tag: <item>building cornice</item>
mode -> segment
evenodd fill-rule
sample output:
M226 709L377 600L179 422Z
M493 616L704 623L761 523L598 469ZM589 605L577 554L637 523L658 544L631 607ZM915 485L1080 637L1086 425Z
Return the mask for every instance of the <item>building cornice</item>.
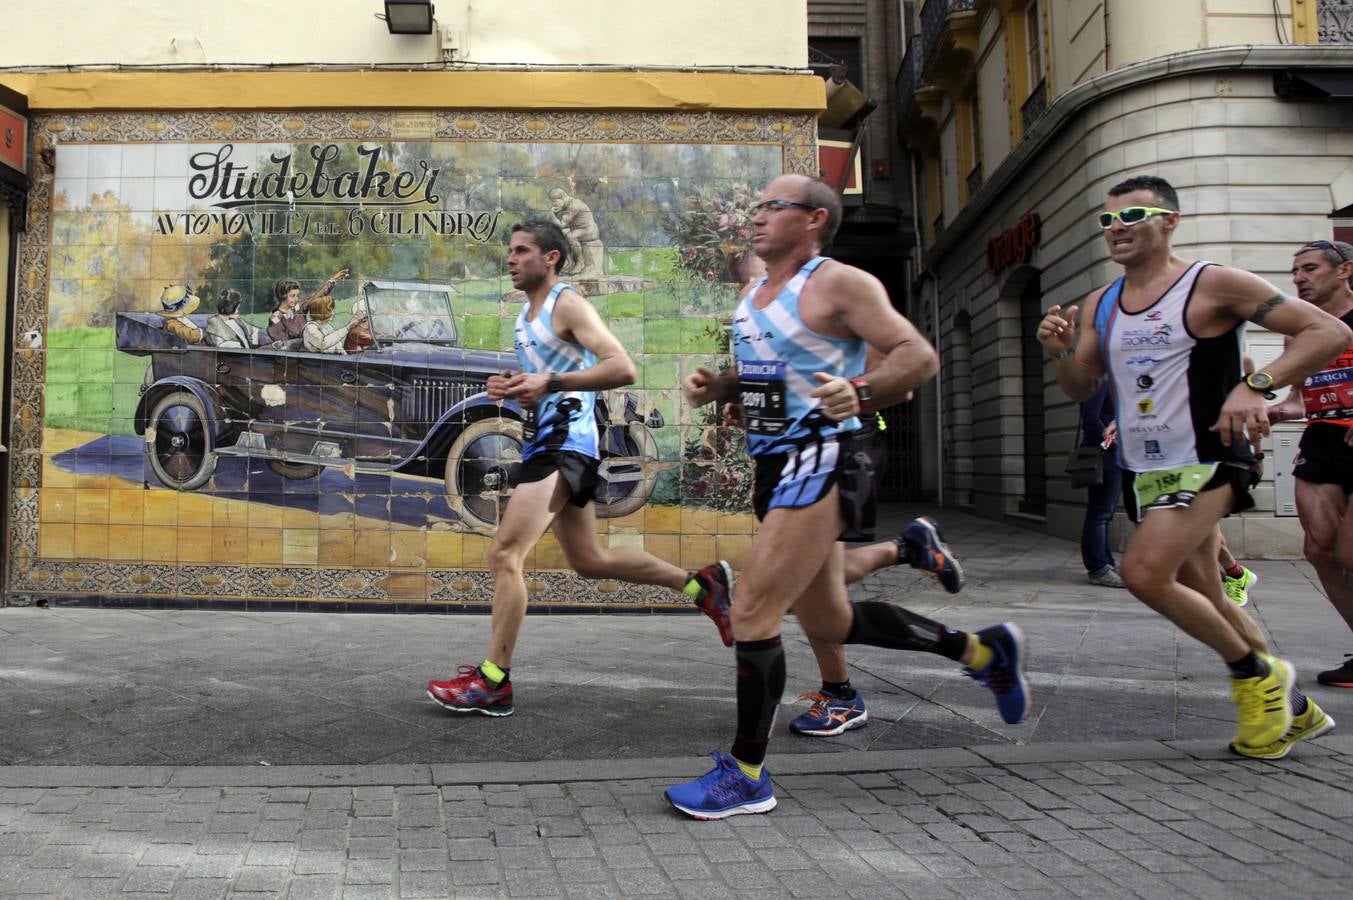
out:
M54 73L0 72L0 83L27 96L33 112L321 109L362 107L376 109L613 110L748 111L816 114L826 108L824 79L810 74L757 74L651 71L616 72L576 71L330 71L89 71Z
M978 221L1035 159L1081 111L1102 98L1146 83L1203 72L1242 70L1246 72L1292 68L1353 68L1353 45L1245 45L1182 52L1120 67L1079 84L1058 97L1023 139L991 174L962 210L923 254L924 268L935 269Z

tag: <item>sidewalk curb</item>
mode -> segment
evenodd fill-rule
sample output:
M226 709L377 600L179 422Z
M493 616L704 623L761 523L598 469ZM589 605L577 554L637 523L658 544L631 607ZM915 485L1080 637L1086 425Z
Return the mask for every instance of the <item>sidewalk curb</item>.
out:
M520 785L680 778L701 775L709 765L703 758L669 757L663 758L512 763L322 766L145 766L0 766L0 788L104 787L109 788L271 787L337 787L391 785ZM961 768L990 764L995 766L1036 765L1091 761L1222 761L1260 763L1265 761L1243 759L1216 742L1199 740L1001 745L907 751L852 751L773 756L766 762L774 777ZM1353 754L1353 736L1328 736L1315 743L1302 743L1295 752L1301 755Z

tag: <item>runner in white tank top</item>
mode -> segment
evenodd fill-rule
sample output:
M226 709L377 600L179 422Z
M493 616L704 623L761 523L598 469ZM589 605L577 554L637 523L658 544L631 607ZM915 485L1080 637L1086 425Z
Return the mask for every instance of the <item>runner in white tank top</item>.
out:
M1085 300L1085 308L1053 306L1038 327L1038 339L1054 356L1057 381L1074 401L1089 398L1108 374L1116 394L1127 506L1140 522L1121 560L1121 573L1133 595L1217 652L1230 669L1239 725L1229 745L1236 753L1259 758L1283 757L1296 742L1329 730L1328 716L1297 690L1291 664L1270 654L1262 632L1246 612L1225 598L1217 565L1219 519L1250 502L1252 448L1269 429L1266 404L1271 388L1301 382L1349 344L1349 328L1309 304L1291 302L1263 279L1232 267L1187 262L1172 254L1171 238L1180 221L1178 195L1164 179L1141 175L1110 188L1103 211L1096 214L1111 258L1125 270L1122 288L1101 335L1096 330L1107 289L1094 290ZM1290 337L1285 351L1265 369L1242 382L1239 333L1246 319Z

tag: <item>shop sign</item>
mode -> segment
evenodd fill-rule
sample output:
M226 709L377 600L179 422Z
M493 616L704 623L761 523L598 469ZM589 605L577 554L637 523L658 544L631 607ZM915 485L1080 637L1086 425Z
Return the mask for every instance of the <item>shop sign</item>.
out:
M27 160L28 122L27 118L0 104L0 177L10 176L5 180L13 181L16 174L20 180L27 175Z
M988 242L986 255L988 271L993 277L1013 262L1028 263L1033 251L1041 243L1041 218L1037 212L1031 212L1024 215L1012 228L993 238Z

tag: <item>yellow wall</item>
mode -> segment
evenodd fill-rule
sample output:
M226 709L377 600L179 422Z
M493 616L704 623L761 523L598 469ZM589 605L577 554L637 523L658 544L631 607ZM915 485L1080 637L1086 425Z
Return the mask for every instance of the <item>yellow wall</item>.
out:
M1109 48L1109 67L1113 68L1171 53L1203 48L1251 44L1275 44L1279 42L1279 25L1290 42L1294 36L1290 12L1292 0L1278 0L1279 18L1275 24L1273 0L1130 0L1130 4L1119 1L1109 6L1107 29ZM1071 84L1062 84L1058 89L1065 90Z
M441 62L442 53L436 36L392 36L374 15L383 8L379 0L233 0L227 3L169 3L162 0L72 0L55 5L37 0L5 0L5 65L10 66L77 65L112 63L144 65L352 63L357 65ZM806 66L807 47L807 0L689 0L683 3L654 3L649 0L516 0L510 1L436 0L437 22L456 26L459 46L455 60L481 64L672 66Z

